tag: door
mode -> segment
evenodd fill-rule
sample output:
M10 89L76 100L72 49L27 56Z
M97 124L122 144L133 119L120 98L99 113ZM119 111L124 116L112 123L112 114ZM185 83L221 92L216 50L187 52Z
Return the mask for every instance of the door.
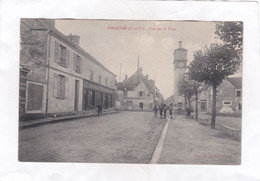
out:
M79 80L75 80L75 94L74 107L74 111L78 111L78 106L79 92Z
M83 89L83 105L82 103L83 107L83 110L87 110L88 104L89 106L88 94L88 90L87 89Z
M139 103L139 109L140 107L143 112L143 103Z

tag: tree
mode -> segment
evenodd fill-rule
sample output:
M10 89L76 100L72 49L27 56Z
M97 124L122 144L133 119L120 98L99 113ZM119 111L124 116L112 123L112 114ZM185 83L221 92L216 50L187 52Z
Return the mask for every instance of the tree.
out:
M204 51L199 50L194 53L194 60L190 64L188 68L188 75L191 80L194 80L199 82L203 82L212 86L213 90L212 114L211 121L211 128L215 129L216 106L216 94L217 86L225 79L230 75L233 75L238 70L241 63L239 59L237 59L237 54L235 50L229 46L215 43L210 45L210 47L205 47Z
M215 26L215 34L223 41L225 45L229 46L235 50L237 54L237 58L242 58L243 37L243 22L217 22Z
M179 89L180 95L181 93L184 97L185 101L185 110L187 107L187 101L188 103L189 108L191 105L191 100L192 94L193 96L195 92L193 88L193 84L189 81L186 79L182 81L181 81L179 85Z

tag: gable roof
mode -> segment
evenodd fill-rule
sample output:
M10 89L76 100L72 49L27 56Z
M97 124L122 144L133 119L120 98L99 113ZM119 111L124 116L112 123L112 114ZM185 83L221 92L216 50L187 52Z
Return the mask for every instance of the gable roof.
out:
M242 77L230 77L226 79L228 80L226 81L228 81L237 89L242 89Z
M128 90L135 90L133 89L139 85L139 84L143 82L149 91L152 92L155 87L154 83L153 81L148 79L147 77L146 79L146 76L142 74L142 68L138 68L140 69L138 70L131 76L126 80L125 80L122 82L117 83L117 85L116 85L118 90L122 90L126 88Z

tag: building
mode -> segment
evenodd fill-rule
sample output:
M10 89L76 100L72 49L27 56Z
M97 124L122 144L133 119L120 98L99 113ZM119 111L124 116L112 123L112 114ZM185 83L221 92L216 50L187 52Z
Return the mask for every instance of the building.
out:
M167 98L165 102L167 106L168 105L173 105L175 101L174 95L171 95L171 96Z
M138 70L129 78L128 79L126 74L125 79L123 82L119 82L116 84L118 96L119 108L120 110L124 110L145 111L149 111L153 109L155 105L160 105L161 102L163 102L163 97L159 90L155 85L154 81L150 79L148 79L148 75L146 75L146 76L142 74L142 68L138 68Z
M33 118L49 116L56 116L61 115L91 112L96 110L97 105L101 104L106 109L113 109L115 100L115 79L116 75L110 71L88 53L79 46L80 37L76 35L70 35L66 36L60 32L55 27L55 20L43 19L21 19L21 38L20 65L27 70L26 95L25 103L24 118Z
M177 108L179 110L185 110L185 101L183 95L180 94L180 89L179 91L182 82L183 82L185 78L185 74L187 67L187 52L188 50L182 47L181 43L183 42L181 41L179 41L179 48L177 48L174 52L173 73L174 71L174 100L175 108Z
M223 81L217 88L216 108L216 112L219 113L236 113L241 114L242 110L242 78L240 77L230 77ZM204 86L200 91L199 96L198 94L199 102L199 111L202 112L207 113L212 111L212 107L213 93L212 86Z

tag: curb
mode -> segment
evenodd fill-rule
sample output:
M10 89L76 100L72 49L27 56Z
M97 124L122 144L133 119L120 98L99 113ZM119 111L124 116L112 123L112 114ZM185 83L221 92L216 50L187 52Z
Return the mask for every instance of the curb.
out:
M26 122L22 123L20 121L19 125L19 129L24 129L29 128L36 127L47 124L52 124L61 122L66 121L72 121L78 119L84 118L97 116L96 112L95 114L81 115L72 116L64 117L48 118L44 120L40 121L35 120L35 122L31 122L27 123ZM113 111L115 112L106 112L101 115L102 118L102 115L112 114L115 113L120 113L117 111Z

